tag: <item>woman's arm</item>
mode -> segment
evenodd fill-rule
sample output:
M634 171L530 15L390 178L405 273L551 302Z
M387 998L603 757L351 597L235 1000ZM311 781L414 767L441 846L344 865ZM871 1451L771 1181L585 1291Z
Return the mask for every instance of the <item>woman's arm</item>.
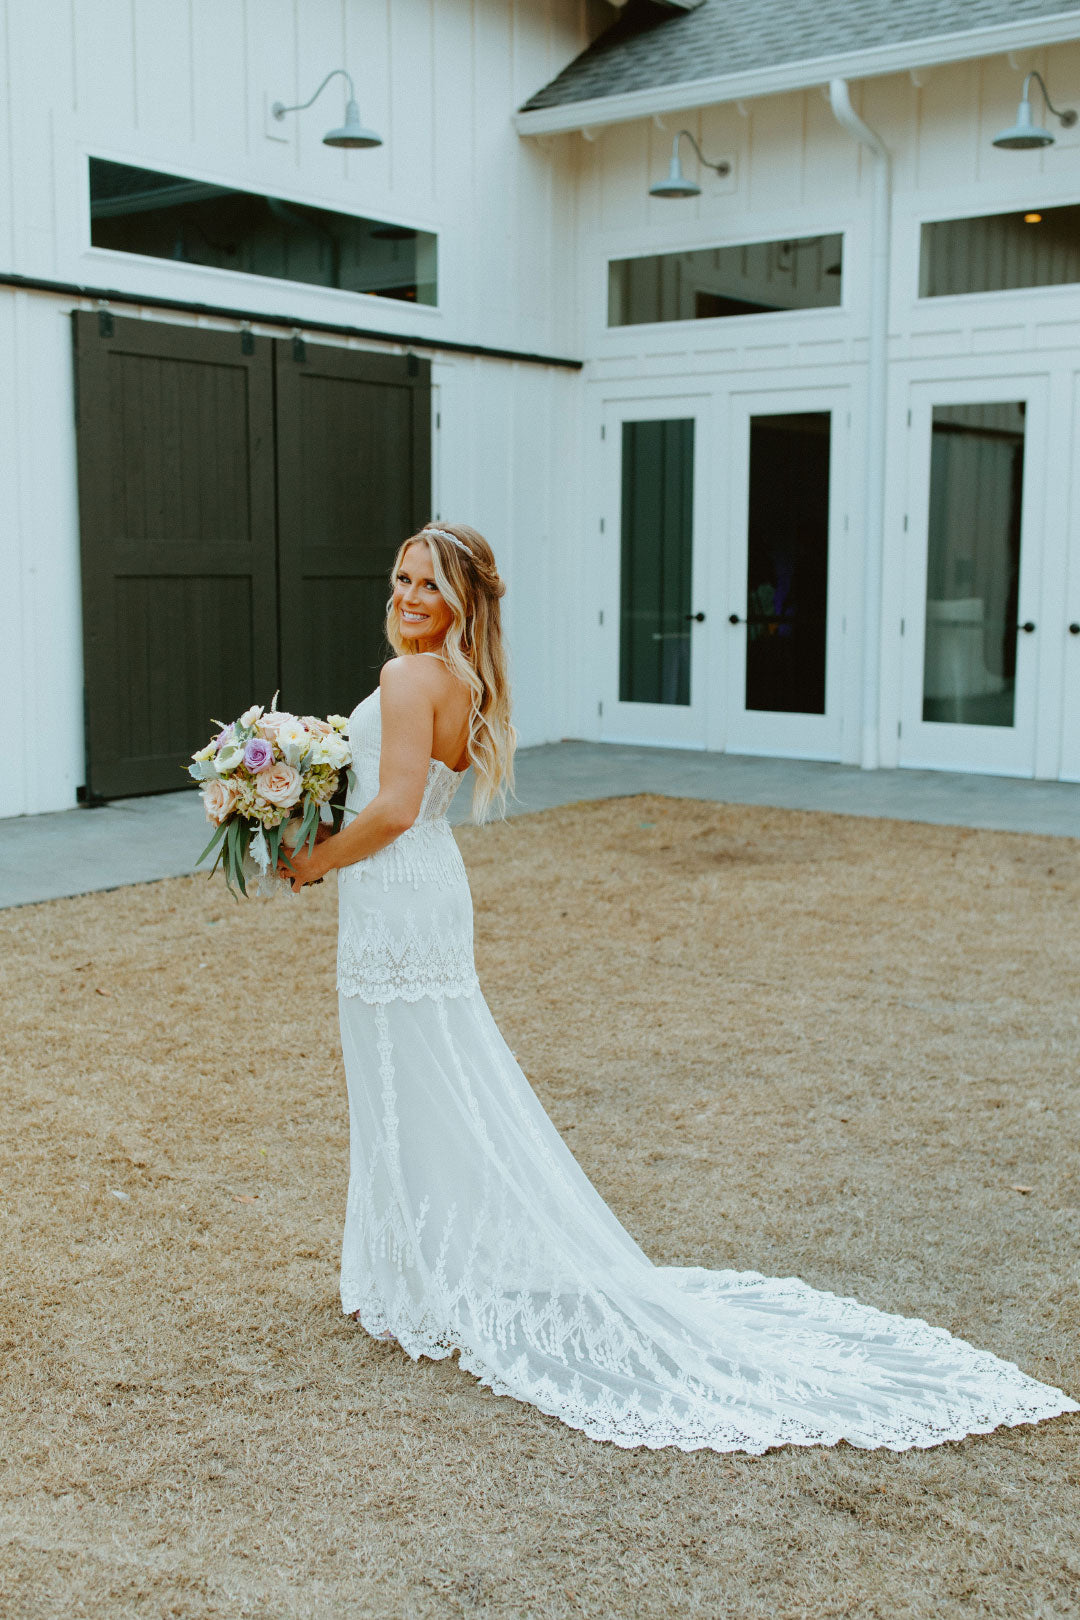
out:
M375 798L338 833L320 841L312 851L298 850L291 853L293 873L283 866L283 875L291 877L294 891L325 876L331 870L353 864L387 846L414 823L423 797L432 751L435 715L435 672L422 657L392 659L383 668L380 678L382 730L379 790Z

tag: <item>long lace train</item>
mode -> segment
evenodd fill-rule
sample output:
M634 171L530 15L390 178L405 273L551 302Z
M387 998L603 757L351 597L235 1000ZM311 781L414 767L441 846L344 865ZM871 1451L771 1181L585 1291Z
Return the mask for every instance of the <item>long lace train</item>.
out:
M919 1320L889 1315L786 1278L654 1265L611 1213L558 1135L502 1038L478 987L473 962L472 908L466 874L444 813L462 778L432 759L418 822L390 847L341 872L338 974L340 1018L351 1115L351 1166L341 1274L342 1307L374 1334L392 1333L413 1357L459 1354L461 1364L495 1392L527 1402L586 1434L618 1445L759 1452L783 1444L911 1448L1079 1410L1076 1402L997 1358ZM375 692L349 718L357 783L348 808L358 809L377 792L382 717Z
M1005 1362L917 1319L892 1316L786 1278L653 1265L600 1198L549 1121L496 1027L480 992L375 1006L342 996L341 1017L347 1073L371 1077L363 1086L350 1085L353 1142L364 1147L353 1161L343 1250L342 1303L372 1334L390 1330L412 1357L460 1354L461 1364L496 1393L515 1396L596 1439L632 1446L754 1452L783 1444L916 1448L1078 1409L1077 1403Z

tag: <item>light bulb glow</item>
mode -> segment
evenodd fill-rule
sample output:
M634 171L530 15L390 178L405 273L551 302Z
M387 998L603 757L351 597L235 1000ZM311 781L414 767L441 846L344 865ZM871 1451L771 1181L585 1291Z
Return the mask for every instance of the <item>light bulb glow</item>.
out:
M1032 224L1036 224L1042 222L1043 217L1040 212L1026 212L1023 217L1025 223Z

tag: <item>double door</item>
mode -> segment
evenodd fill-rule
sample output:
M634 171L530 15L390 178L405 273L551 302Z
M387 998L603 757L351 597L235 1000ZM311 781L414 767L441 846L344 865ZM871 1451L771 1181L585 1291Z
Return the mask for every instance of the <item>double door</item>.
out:
M843 573L844 501L840 496L848 418L846 392L840 389L713 393L611 403L601 425L605 467L600 624L601 673L600 734L605 740L829 759L840 757L842 742Z
M344 711L374 686L386 651L382 626L389 568L398 542L425 521L430 511L430 366L415 359L254 335L79 312L74 317L84 643L87 785L91 796L104 798L182 788L189 754L208 739L214 719L228 720L254 702L268 704L279 689L283 705L298 713Z

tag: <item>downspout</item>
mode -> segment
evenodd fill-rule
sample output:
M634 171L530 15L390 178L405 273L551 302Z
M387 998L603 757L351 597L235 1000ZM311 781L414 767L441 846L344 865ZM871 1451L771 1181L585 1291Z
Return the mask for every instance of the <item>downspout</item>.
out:
M848 81L835 77L829 84L830 103L836 119L858 141L868 147L872 155L871 273L870 284L866 413L866 455L864 511L863 699L862 703L860 764L865 769L876 769L880 762L880 685L885 508L886 444L888 388L888 342L891 200L891 158L882 138L859 117L851 105Z

